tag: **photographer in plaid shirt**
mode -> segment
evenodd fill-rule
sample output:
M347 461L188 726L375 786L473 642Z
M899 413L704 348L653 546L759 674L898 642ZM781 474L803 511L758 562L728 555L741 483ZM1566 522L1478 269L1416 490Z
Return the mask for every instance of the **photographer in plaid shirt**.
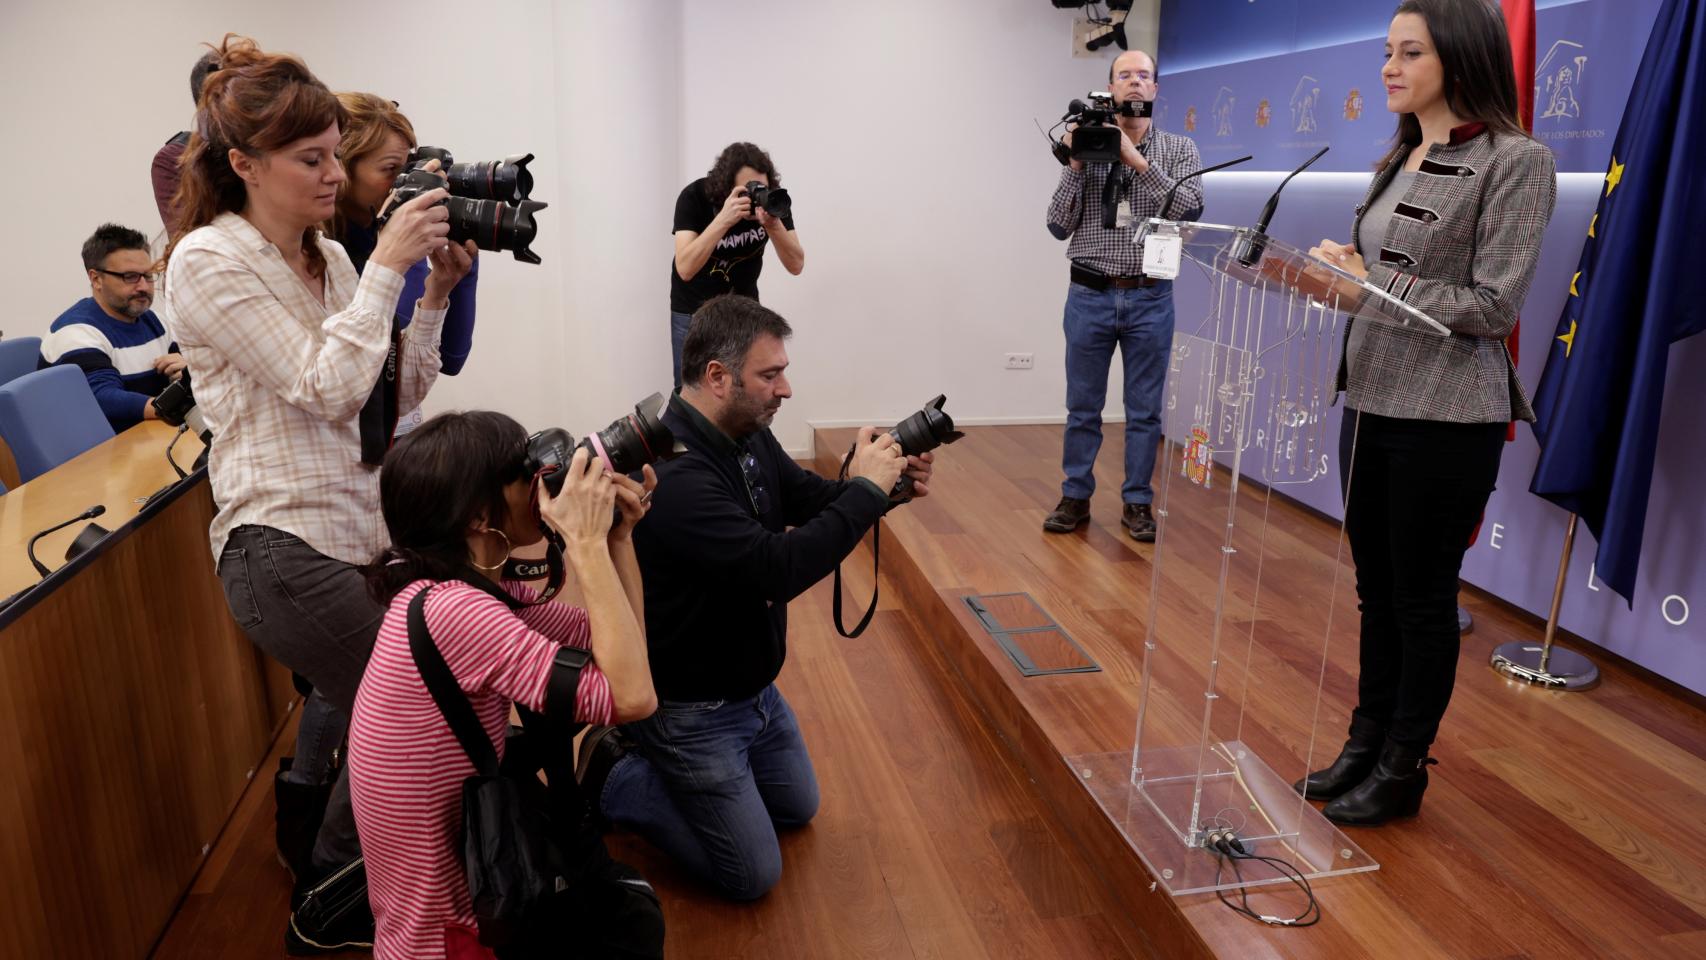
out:
M1160 214L1164 197L1178 184L1170 216L1194 220L1202 206L1201 178L1178 181L1201 167L1199 151L1190 138L1157 130L1149 117L1118 117L1122 152L1119 164L1068 162L1047 211L1048 228L1057 239L1067 240L1072 276L1064 312L1068 420L1064 434L1062 499L1042 525L1049 532L1068 533L1089 521L1089 500L1094 490L1093 468L1102 440L1102 413L1113 350L1120 349L1124 371L1125 443L1122 523L1136 541L1151 542L1155 536L1152 478L1160 435L1160 414L1167 359L1174 330L1172 282L1141 275L1141 249L1133 241L1143 222ZM1158 88L1156 63L1148 53L1133 50L1120 55L1110 67L1108 88L1116 103L1153 100ZM1116 207L1115 226L1104 227L1104 203Z
M379 510L379 469L398 415L418 405L440 372L439 338L451 291L471 267L472 248L449 243L445 190L432 190L394 210L359 279L344 248L320 234L346 176L335 154L349 117L334 95L296 57L265 53L245 38L228 36L203 87L175 201L179 231L168 251L164 292L172 330L194 375L198 404L215 436L208 464L213 496L220 508L209 533L230 611L253 643L314 684L314 695L348 716L386 608L370 594L360 569L388 545ZM281 852L297 877L299 898L320 876L343 877L360 855L346 776L334 788L311 855L281 829ZM338 930L291 922L285 938L292 954L372 942L372 920L360 888L343 898ZM427 256L432 268L406 330L395 319L405 271ZM298 739L299 757L335 747Z

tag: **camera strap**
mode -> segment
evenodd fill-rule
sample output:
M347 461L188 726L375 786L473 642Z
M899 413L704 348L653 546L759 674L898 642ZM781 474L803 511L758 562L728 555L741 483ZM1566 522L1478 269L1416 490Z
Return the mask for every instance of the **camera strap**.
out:
M835 626L840 636L850 639L860 637L872 619L878 603L879 591L878 568L881 524L880 520L872 529L873 579L873 594L870 604L861 620L849 631L843 624L842 578L840 562L835 570L832 610ZM845 482L856 447L850 449L842 464L838 479Z
M552 531L546 530L547 552L545 558L506 558L501 579L525 582L546 581L546 585L531 603L513 602L529 606L549 602L562 589L566 578L562 542Z
M402 332L400 321L394 316L391 323L389 348L380 375L359 414L361 463L379 467L391 445L401 412L398 408L400 400L398 379L400 374L398 369Z

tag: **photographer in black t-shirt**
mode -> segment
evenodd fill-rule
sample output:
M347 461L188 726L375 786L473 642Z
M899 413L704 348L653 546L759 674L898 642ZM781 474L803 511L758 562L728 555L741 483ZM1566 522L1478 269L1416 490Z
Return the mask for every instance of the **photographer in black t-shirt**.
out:
M805 256L791 216L777 217L764 208L755 206L745 185L755 180L772 189L780 189L779 176L768 154L752 143L736 142L723 149L707 175L687 185L678 197L674 218L674 254L671 276L671 335L675 387L680 388L682 351L693 313L710 298L731 292L758 299L757 280L761 270L764 250L772 238L783 266L793 275L802 273Z

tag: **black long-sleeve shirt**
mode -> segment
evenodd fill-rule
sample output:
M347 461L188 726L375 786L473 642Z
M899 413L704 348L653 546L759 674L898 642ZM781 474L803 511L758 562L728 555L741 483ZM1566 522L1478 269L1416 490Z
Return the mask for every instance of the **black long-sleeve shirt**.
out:
M654 686L661 699L679 702L738 700L756 695L778 676L786 654L786 603L831 572L888 509L888 497L868 480L841 482L824 479L797 466L767 428L736 443L676 394L661 419L690 452L657 466L659 480L648 516L635 528L634 541L644 583L646 626Z

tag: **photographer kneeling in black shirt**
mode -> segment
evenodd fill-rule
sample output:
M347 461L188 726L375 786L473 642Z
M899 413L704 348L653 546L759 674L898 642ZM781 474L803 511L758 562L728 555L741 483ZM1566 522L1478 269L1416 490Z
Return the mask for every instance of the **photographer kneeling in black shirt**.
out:
M889 494L904 471L916 484L912 497L927 495L932 456L905 457L889 434L863 427L844 482L828 481L795 465L768 428L782 401L791 395L783 340L792 332L784 318L743 296L724 296L707 303L694 318L685 348L685 382L661 419L689 452L658 466L659 481L647 521L635 528L634 541L644 583L648 649L659 705L654 717L622 727L594 729L582 745L582 794L608 818L636 831L725 896L746 901L763 895L781 876L776 828L806 824L817 812L819 788L794 714L774 683L785 658L787 602L829 574L891 506Z

